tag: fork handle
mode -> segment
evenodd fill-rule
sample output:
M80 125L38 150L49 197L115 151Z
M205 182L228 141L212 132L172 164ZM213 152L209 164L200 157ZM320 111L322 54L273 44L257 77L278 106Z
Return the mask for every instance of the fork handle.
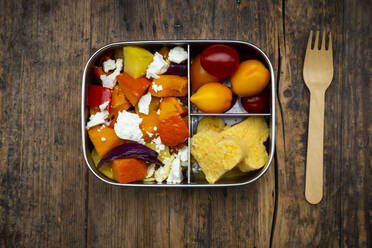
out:
M320 202L322 198L323 194L323 150L324 128L324 111L325 91L318 90L316 91L310 91L310 101L309 116L308 137L307 149L306 168L306 176L305 193L305 197L308 202L312 204L316 204Z

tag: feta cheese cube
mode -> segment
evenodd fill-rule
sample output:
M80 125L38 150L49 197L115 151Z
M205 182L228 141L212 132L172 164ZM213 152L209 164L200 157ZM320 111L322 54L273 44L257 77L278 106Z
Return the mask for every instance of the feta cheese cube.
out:
M180 157L177 155L172 162L171 167L167 181L168 184L177 184L182 182L183 178L183 176L181 166Z
M107 73L112 70L116 69L116 64L115 60L109 59L103 62L103 69L105 73Z
M161 138L160 137L156 137L158 138L152 140L151 143L155 144L155 150L159 153L165 149L165 145L161 142Z
M109 101L107 101L105 102L100 105L99 104L99 109L102 111L104 111L107 107L109 103Z
M148 68L146 72L146 77L149 78L158 78L160 77L156 74L162 74L166 72L169 66L169 65L164 59L162 55L157 52L156 52L153 58L153 59L152 63L148 66Z
M105 123L105 119L108 118L109 112L107 111L100 111L102 112L98 112L95 114L90 116L87 124L86 129L89 129L94 126Z
M170 172L170 168L172 163L174 159L173 155L170 160L164 161L165 163L165 165L158 168L155 173L155 179L157 183L162 183L168 176Z
M153 163L149 165L147 169L147 174L146 178L148 178L152 177L155 171L155 163L154 165Z
M182 47L180 46L176 46L170 50L168 55L168 59L172 62L179 64L186 60L188 58L188 54L186 50Z
M123 60L121 59L117 59L116 62L116 69L109 75L101 75L100 78L102 81L102 85L107 88L114 89L112 88L116 85L117 79L116 81L116 76L119 75L122 69L123 65Z
M114 129L117 136L122 139L135 141L142 144L145 144L142 132L139 126L142 122L142 118L141 118L136 114L128 112L124 110L120 112L119 113L119 114L116 122L114 126Z
M146 93L148 94L143 95L140 99L138 103L139 112L147 115L149 114L149 106L151 102L151 98L152 98L150 93Z
M181 165L181 166L186 167L187 167L188 157L188 150L187 146L184 146L183 148L178 151L178 155L180 159Z

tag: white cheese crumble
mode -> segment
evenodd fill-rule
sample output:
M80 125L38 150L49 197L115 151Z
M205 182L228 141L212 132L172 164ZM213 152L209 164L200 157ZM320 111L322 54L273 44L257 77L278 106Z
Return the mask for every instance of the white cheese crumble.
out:
M100 111L102 112L98 112L95 114L90 116L89 120L87 124L86 129L89 129L94 126L105 123L105 119L108 118L109 112L107 111Z
M109 101L107 101L105 102L100 105L99 104L99 109L102 111L104 111L107 107L109 105Z
M101 141L104 142L106 141L106 138L105 137L101 137Z
M158 168L155 173L155 179L157 182L158 183L162 183L168 177L170 170L171 165L174 159L173 155L172 158L166 161L164 161L165 165Z
M147 174L146 178L148 178L152 177L155 171L155 163L154 165L153 163L149 165L147 169Z
M154 126L153 130L156 131L157 131L157 126ZM160 114L160 113L161 112L157 113Z
M103 62L103 69L105 73L107 73L112 70L116 69L116 64L115 60L109 59Z
M173 161L171 167L168 178L167 179L167 183L170 184L177 184L182 182L183 178L182 170L181 168L180 157L177 155Z
M156 113L158 114L156 115L160 115L160 109L158 109ZM154 127L155 132L156 131L155 128L157 127Z
M186 50L180 46L176 46L170 50L168 55L168 59L172 62L179 64L186 60L188 58L188 54Z
M123 64L123 60L121 59L117 59L116 62L116 69L109 75L101 75L100 78L102 80L102 84L104 87L112 89L116 84L117 81L115 77L119 75L121 70L122 70Z
M150 93L146 93L148 94L143 95L140 99L138 103L139 112L147 115L149 114L149 106L151 102L151 98L152 98Z
M124 110L120 112L119 113L119 114L116 122L114 126L114 129L117 136L122 139L135 141L142 144L145 144L142 132L139 126L141 124L142 120L137 114L131 113Z
M158 74L162 74L166 72L169 66L169 65L164 59L162 55L157 52L154 55L152 63L148 66L146 73L146 77L149 78L155 78L155 79L159 78Z
M152 90L153 88L154 92L158 92L162 90L163 90L163 89L162 85L158 85L154 82L152 82Z
M178 151L178 155L180 159L181 165L181 166L186 167L187 167L188 157L188 151L187 146L184 146L183 148Z
M147 132L146 132L149 138L150 136L150 139L153 135L153 133Z
M164 150L165 149L165 145L161 142L161 138L159 137L155 138L157 139L153 139L151 143L154 143L155 145L155 149L160 155L160 152Z

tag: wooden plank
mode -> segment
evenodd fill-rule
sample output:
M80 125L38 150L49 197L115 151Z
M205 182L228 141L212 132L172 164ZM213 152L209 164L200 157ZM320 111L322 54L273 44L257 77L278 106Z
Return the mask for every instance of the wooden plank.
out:
M89 190L88 247L128 247L132 246L145 247L265 247L269 246L274 207L275 189L274 167L272 167L260 181L246 187L227 189L132 189L111 187L98 181L93 175L89 174ZM124 40L181 39L236 39L250 41L265 49L277 68L278 54L278 32L277 21L280 17L279 7L282 3L275 1L254 2L245 1L238 5L233 1L116 1L112 3L97 1L92 5L92 47L97 48L110 42ZM267 16L260 15L264 11Z
M341 151L340 147L342 134L341 127L342 100L341 96L342 88L342 70L343 4L338 1L285 1L282 10L284 23L280 43L281 62L280 67L280 77L278 89L279 104L277 108L278 115L277 122L277 138L278 192L277 216L274 230L272 247L338 247L340 235L340 201ZM310 205L304 198L306 148L309 98L309 93L303 81L302 74L303 61L308 37L310 30L332 31L334 35L334 79L326 94L325 112L324 171L325 175L323 200L317 205Z
M86 245L85 223L86 219L86 180L87 170L84 166L81 155L80 126L80 90L81 68L89 53L89 25L90 7L89 1L48 3L9 1L1 1L0 17L3 28L0 29L0 80L1 84L0 93L0 125L1 159L0 180L1 184L0 203L0 240L2 247L81 247Z
M342 103L342 113L341 120L342 140L341 138L342 150L340 167L341 169L340 187L341 197L341 239L340 241L341 247L372 247L372 182L370 178L372 174L372 151L371 147L372 127L371 99L372 93L371 87L372 83L372 49L371 45L372 37L371 16L372 10L371 3L367 1L354 2L352 1L345 1L344 10L345 8L344 24L343 55L344 59L342 65L343 74Z

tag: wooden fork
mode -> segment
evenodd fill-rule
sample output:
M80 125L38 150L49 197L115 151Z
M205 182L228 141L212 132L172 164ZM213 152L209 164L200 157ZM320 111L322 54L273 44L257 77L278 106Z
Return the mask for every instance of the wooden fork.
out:
M319 38L319 31L316 31L314 48L311 49L313 34L312 30L309 37L304 61L303 74L304 80L310 92L310 100L309 117L307 150L306 171L305 197L309 203L316 204L321 201L323 194L323 159L324 117L324 111L325 93L331 82L333 77L333 64L332 49L331 32L329 35L328 50L325 49L325 32L323 32L321 44L321 49L318 48Z

